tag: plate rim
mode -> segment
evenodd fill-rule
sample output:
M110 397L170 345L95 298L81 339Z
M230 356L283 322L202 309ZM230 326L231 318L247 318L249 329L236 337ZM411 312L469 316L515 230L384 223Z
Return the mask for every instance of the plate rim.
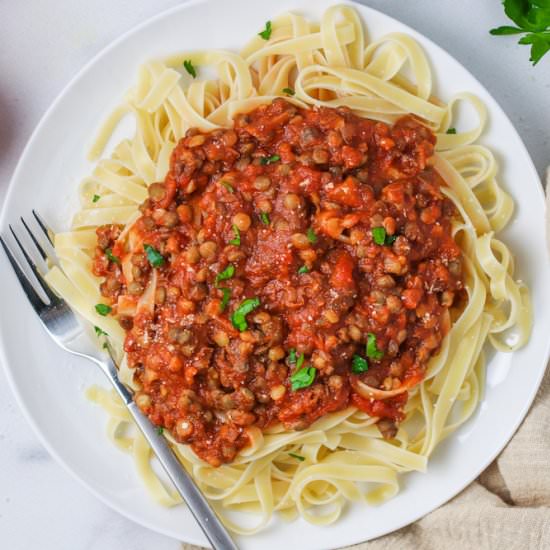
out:
M136 33L175 12L184 11L193 5L213 3L221 0L188 0L164 10L132 26L97 52L69 79L46 109L23 147L9 182L0 211L0 229L6 225L7 207L15 188L15 183L27 160L29 152L38 136L56 108L62 102L73 86L91 67L108 55L110 51ZM180 541L180 536L171 530L159 528L145 518L139 517L132 512L121 507L85 480L60 455L44 433L40 430L20 392L8 362L3 335L0 327L0 363L10 389L23 416L40 442L48 452L67 472L100 501L126 518L153 531ZM393 529L367 539L355 538L346 544L359 544L396 531L421 519L442 506L458 495L484 471L506 447L525 419L535 399L547 369L550 356L550 338L544 353L544 368L541 368L528 397L515 421L511 425L494 452L487 461L482 461L481 466L473 470L473 475L465 476L460 482L457 490L439 499L429 510L413 514L411 518L396 522ZM402 30L421 37L425 44L445 55L459 65L491 99L499 115L509 123L511 129L517 138L527 161L536 190L540 200L544 202L545 198L542 183L531 156L520 134L500 104L479 79L460 61L428 36L396 18L380 10L354 0L334 0L334 5L350 5L382 16L392 23L400 26ZM191 531L185 543L204 546L205 540L194 536ZM321 550L330 550L338 548L331 545L317 547ZM437 69L432 63L433 70L437 74ZM299 5L302 0L295 0ZM272 11L277 11L275 4Z

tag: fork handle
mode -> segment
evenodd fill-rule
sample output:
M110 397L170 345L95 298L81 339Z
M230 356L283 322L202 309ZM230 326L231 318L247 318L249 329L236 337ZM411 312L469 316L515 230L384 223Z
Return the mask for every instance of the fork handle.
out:
M239 550L227 531L201 491L179 461L165 438L157 432L157 427L142 413L133 400L132 394L118 378L117 370L112 360L108 359L104 364L104 370L117 392L123 400L134 420L140 429L166 472L198 523L207 538L215 550Z

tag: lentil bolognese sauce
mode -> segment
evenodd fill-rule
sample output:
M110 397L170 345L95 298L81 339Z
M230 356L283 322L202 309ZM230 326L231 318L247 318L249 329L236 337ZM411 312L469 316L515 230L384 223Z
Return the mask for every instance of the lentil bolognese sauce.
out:
M429 358L436 354L450 326L449 308L460 298L463 287L461 253L450 232L456 209L440 190L445 184L433 167L435 135L415 118L407 115L391 125L359 117L346 108L299 108L281 98L236 117L233 128L204 133L191 128L175 147L165 180L149 186L149 197L140 207L141 215L129 230L134 253L126 251L118 225L99 226L93 273L105 278L100 290L126 332L125 351L139 389L134 400L155 424L170 430L177 441L190 444L197 455L215 467L231 461L248 442L247 427L265 428L279 422L287 429L300 431L325 414L353 405L378 419L379 429L386 438L392 438L403 415L408 390L423 380ZM127 316L142 301L154 302L154 306Z

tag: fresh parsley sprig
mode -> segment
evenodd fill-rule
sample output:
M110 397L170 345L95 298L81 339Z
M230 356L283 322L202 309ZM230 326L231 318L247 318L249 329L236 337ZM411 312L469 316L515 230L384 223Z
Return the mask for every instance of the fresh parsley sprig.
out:
M519 41L519 44L526 45L531 45L530 60L535 66L550 49L550 0L502 0L505 13L517 26L501 26L490 30L490 34L497 36L523 34Z

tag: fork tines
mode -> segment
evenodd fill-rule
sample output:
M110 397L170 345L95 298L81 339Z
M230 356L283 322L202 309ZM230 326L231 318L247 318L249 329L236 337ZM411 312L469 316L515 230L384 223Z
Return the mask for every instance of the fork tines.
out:
M0 237L0 242L15 272L17 277L27 296L36 311L40 312L46 305L23 270L20 263L4 238ZM10 231L22 254L49 301L50 306L60 302L58 296L52 291L29 253L25 248L11 225L9 225ZM29 226L21 216L22 223L29 235L36 249L44 261L49 257L44 248L31 230ZM49 234L50 230L42 218L33 210L32 213L38 225L48 240L50 244L54 245Z

